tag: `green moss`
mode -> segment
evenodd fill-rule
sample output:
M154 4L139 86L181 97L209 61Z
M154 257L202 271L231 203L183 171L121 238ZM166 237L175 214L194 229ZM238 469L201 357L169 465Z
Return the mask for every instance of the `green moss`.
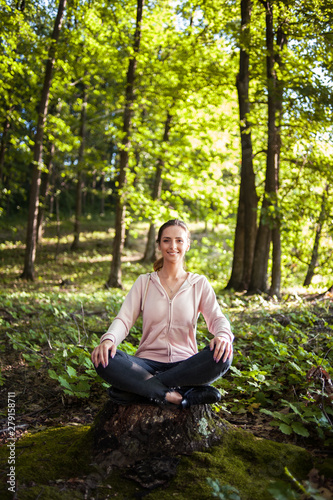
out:
M123 499L133 499L144 493L147 500L171 499L186 500L212 500L212 492L207 482L207 478L218 479L221 485L230 485L238 489L242 500L272 500L267 490L271 480L281 479L288 482L284 472L285 465L298 480L305 479L309 471L313 467L311 456L306 450L289 444L278 443L258 438L247 432L230 428L224 435L221 444L206 451L194 453L190 456L182 458L175 478L166 486L154 490L149 493L133 481L125 478L122 470L114 469L108 475L93 464L91 451L92 435L89 427L77 427L55 428L29 435L16 443L16 476L19 482L19 499L28 500L39 497L54 500L84 499L84 492L70 482L64 485L69 478L81 478L81 485L89 484L91 489L98 498L117 496ZM0 497L5 500L12 498L2 477L2 488L0 485ZM9 451L3 447L0 451L0 457L5 461ZM321 470L326 466L322 463Z
M16 442L15 452L16 456L15 465L15 475L20 484L30 483L30 482L44 485L53 480L70 478L83 475L89 471L89 465L91 454L91 440L89 430L91 428L82 426L74 427L65 427L53 428L33 434L28 434L23 438ZM7 463L8 450L3 446L0 456L1 460L5 465L4 470L8 469ZM3 481L0 487L0 496L3 498L2 494L8 494L7 486Z
M17 444L17 473L23 482L32 481L44 484L48 481L58 479L64 479L82 475L88 471L87 466L91 452L91 445L88 436L89 427L69 427L53 428L36 434L28 435Z
M197 452L190 456L182 459L177 475L168 488L163 491L163 499L176 499L207 500L212 498L211 488L207 484L207 478L218 479L221 485L227 484L233 486L239 490L242 500L272 500L271 496L267 491L270 481L280 479L287 480L284 471L285 465L299 479L304 479L312 466L312 460L310 454L304 449L288 444L277 443L272 441L260 439L244 431L234 430L227 433L221 445L217 446L206 452ZM147 495L147 499L151 500L160 498L161 494L160 489Z
M20 500L36 500L37 498L45 500L82 500L85 498L84 494L73 490L67 490L62 489L61 491L57 487L53 487L44 485L39 485L23 489L19 489L19 496Z

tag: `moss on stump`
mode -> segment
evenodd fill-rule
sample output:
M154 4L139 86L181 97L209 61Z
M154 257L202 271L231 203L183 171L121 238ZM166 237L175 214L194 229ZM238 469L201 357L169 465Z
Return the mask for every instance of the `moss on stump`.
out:
M108 416L105 407L93 428L80 426L55 428L28 435L16 443L16 462L17 496L20 500L41 499L59 500L93 498L111 498L132 499L145 497L149 500L165 499L190 500L212 500L212 492L207 483L207 478L218 479L221 485L230 485L238 489L242 500L273 500L267 489L272 481L278 479L289 482L283 470L286 465L298 480L305 479L313 465L311 455L300 447L257 438L247 431L239 430L220 420L217 428L217 441L212 440L213 446L197 448L197 443L193 447L193 454L176 453L167 455L165 449L160 449L157 454L149 451L149 439L144 439L145 452L151 453L148 461L142 458L142 451L138 443L134 445L133 452L120 451L125 464L105 462L108 453L112 461L115 457L111 448L112 428L104 436L95 432L97 427ZM143 415L143 436L148 436L152 427L166 418L170 421L166 427L171 449L178 449L175 445L179 431L180 419L186 417L185 412L177 415L164 408L154 413L147 406L135 409ZM207 440L213 437L213 425L219 418L215 415L209 416L203 407L201 417L193 423L200 440L204 434ZM0 499L12 499L13 495L7 490L6 479L8 451L4 445L0 450L0 459L4 466L0 486ZM127 420L128 432L137 432L125 406L120 413ZM118 450L126 450L126 443L118 433ZM95 451L98 443L103 444L104 451ZM192 452L185 444L185 453ZM331 464L323 464L326 469Z

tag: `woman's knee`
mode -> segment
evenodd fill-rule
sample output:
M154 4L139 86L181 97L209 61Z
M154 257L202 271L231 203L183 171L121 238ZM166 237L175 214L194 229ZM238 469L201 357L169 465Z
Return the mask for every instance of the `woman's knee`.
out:
M211 351L209 346L206 346L203 351L207 351L208 356L209 354L210 366L212 371L215 375L216 377L220 377L222 376L229 370L232 363L232 357L227 359L228 360L224 361L223 362L224 352L221 358L217 363L215 359L214 358L214 351Z
M106 372L110 372L110 368L112 371L112 363L114 366L119 363L119 358L121 358L123 353L122 352L117 350L117 351L114 358L113 359L109 353L108 361L108 365L104 366L100 363L95 369L98 375L102 377L102 378L106 378L104 376Z
M104 378L105 371L107 367L104 367L101 363L96 367L94 366L96 373L102 378Z

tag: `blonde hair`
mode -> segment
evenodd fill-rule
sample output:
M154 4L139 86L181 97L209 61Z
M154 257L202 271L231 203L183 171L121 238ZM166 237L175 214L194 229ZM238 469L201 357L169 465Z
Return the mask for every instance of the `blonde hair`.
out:
M182 221L178 219L174 219L166 222L160 227L156 241L159 245L160 244L163 232L167 227L174 226L178 226L182 228L186 233L188 240L190 240L190 233L185 222ZM153 265L153 268L156 272L162 269L164 261L163 257L156 260Z

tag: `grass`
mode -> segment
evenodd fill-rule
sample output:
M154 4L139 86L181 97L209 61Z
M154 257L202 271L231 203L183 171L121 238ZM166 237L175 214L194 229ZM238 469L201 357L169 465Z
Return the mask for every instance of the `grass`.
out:
M70 252L72 221L66 220L61 223L59 242L54 221L49 222L37 253L35 282L26 282L19 279L24 255L23 227L17 226L15 231L7 228L7 241L1 243L0 330L0 350L5 354L16 352L21 360L29 366L45 370L48 377L58 383L65 395L86 398L95 384L100 384L90 361L90 353L116 314L126 293L138 275L150 271L152 266L140 263L144 249L147 225L139 222L130 233L129 244L125 250L122 264L124 290L104 288L110 269L113 232L108 221L102 218L86 218L82 223L81 246L77 252ZM229 242L231 236L228 227L221 225L213 232L205 233L201 224L192 226L192 247L188 255L187 269L207 275L214 287L223 311L231 322L235 336L235 354L233 366L227 377L216 384L224 395L224 402L218 409L226 414L267 416L281 433L301 439L317 438L328 444L332 442L332 405L323 380L306 378L310 369L320 365L330 378L332 371L333 342L332 337L332 303L330 295L309 301L309 292L299 287L285 290L280 301L259 296L249 296L223 291L229 277L231 254ZM141 323L139 319L121 348L134 353L141 334ZM211 338L201 317L198 324L198 345L202 348ZM4 385L7 379L4 371L0 380ZM2 370L6 370L6 359L2 364Z
M70 250L72 239L72 220L62 221L58 240L56 223L49 221L37 254L35 282L25 282L20 279L24 255L24 226L16 222L1 228L0 251L0 367L0 418L4 423L7 417L6 400L8 391L15 391L17 402L17 423L28 422L31 414L37 417L30 426L45 443L48 430L72 421L90 424L105 396L104 383L97 377L90 360L90 353L117 313L125 294L139 274L151 271L151 266L140 263L144 249L147 225L139 222L130 233L129 245L124 252L122 269L124 290L104 288L110 269L113 232L108 221L101 218L87 218L82 222L81 245L77 253ZM234 364L225 378L214 383L222 392L223 402L214 408L223 418L258 435L316 450L326 467L325 475L331 474L332 424L333 414L327 377L307 379L309 369L321 366L328 378L332 376L333 348L332 334L333 322L332 296L322 294L326 287L305 289L298 285L299 278L296 273L289 287L283 291L281 300L269 299L261 295L253 296L223 291L229 277L232 256L230 228L222 225L206 234L202 225L194 224L192 228L192 245L187 262L188 270L205 274L213 285L222 309L231 322L235 338ZM199 498L211 498L212 491L206 479L211 476L217 489L232 485L240 492L242 498L272 498L267 489L271 479L286 479L283 470L286 464L297 478L304 478L304 472L292 467L299 462L290 458L302 452L297 449L280 451L264 439L257 441L247 433L242 439L229 436L230 444L223 452L218 448L182 459L177 476L164 494L166 498L189 498L195 488ZM31 473L31 485L21 492L22 498L84 498L86 481L69 475L73 489L62 494L59 490L66 472L57 472L46 478L43 485L34 485L35 478L28 460L24 463L26 474ZM109 483L104 482L97 488L106 499L110 491L117 492L118 487L128 489L128 498L139 490L114 471ZM134 353L141 335L141 322L140 318L121 347L129 353ZM201 349L211 338L201 317L198 324L198 344ZM50 404L49 417L42 419L38 413ZM268 450L276 452L275 458L266 462ZM309 456L305 454L300 463L308 468ZM161 496L160 489L147 498ZM50 454L46 464L54 461ZM41 460L32 454L30 460ZM72 461L70 450L66 460ZM83 420L88 412L90 420ZM253 467L253 475L247 472Z

